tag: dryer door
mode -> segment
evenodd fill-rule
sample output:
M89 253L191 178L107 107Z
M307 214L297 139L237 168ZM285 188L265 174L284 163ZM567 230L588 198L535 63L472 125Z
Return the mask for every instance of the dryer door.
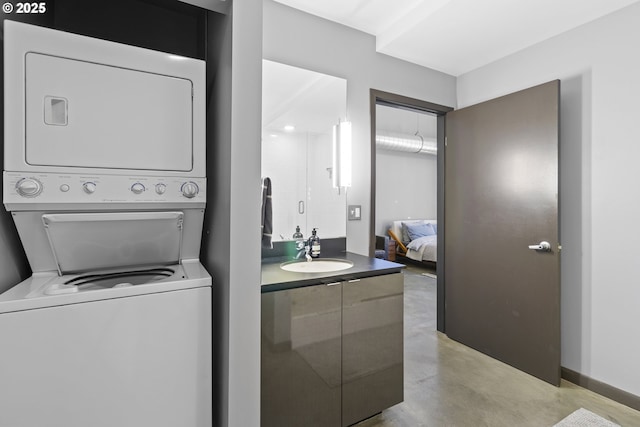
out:
M26 82L26 163L35 166L176 171L186 172L193 170L193 82L188 79L38 53L30 52L25 55Z

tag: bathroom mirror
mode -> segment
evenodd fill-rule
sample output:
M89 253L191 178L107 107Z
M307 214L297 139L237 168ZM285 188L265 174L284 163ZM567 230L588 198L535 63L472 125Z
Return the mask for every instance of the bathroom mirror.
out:
M333 126L346 118L346 80L312 71L263 59L262 134L262 176L271 178L272 195L273 241L290 240L298 225L305 239L309 237L313 228L317 228L320 238L344 237L346 233L346 191L332 187L332 150Z

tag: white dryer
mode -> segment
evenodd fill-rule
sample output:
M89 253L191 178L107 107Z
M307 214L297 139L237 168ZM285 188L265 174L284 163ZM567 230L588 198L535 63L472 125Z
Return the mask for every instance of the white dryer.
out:
M202 61L5 20L4 35L5 69L5 160L3 178L3 203L12 216L34 275L0 295L0 426L155 426L210 426L212 422L212 353L211 278L198 260L206 196L205 151L205 65Z

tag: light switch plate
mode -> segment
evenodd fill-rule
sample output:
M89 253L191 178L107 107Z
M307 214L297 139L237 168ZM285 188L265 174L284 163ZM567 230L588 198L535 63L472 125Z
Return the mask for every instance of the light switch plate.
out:
M348 220L361 220L361 205L349 205L348 208Z

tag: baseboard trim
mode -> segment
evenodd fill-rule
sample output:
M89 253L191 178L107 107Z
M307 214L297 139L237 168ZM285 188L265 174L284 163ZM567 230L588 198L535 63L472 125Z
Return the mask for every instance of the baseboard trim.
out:
M596 393L637 410L640 410L640 396L635 395L594 379L565 367L561 367L561 377L566 380Z

